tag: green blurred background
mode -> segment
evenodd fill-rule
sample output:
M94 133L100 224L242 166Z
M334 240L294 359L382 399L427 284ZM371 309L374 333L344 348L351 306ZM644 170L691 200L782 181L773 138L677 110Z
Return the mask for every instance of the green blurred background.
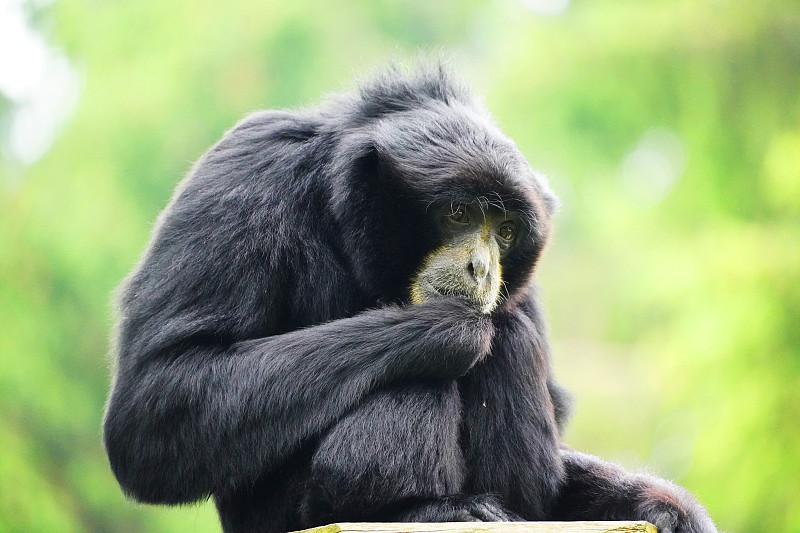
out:
M100 442L100 421L109 382L110 294L143 251L155 218L193 162L241 117L256 109L310 105L380 65L428 51L449 53L456 71L473 86L534 167L546 173L563 202L555 236L540 269L559 378L577 394L576 413L565 440L574 447L676 480L701 498L722 530L749 532L800 531L800 4L791 0L580 1L576 0L251 2L62 0L55 3L0 1L0 435L0 531L219 531L211 503L174 509L127 503L109 471Z

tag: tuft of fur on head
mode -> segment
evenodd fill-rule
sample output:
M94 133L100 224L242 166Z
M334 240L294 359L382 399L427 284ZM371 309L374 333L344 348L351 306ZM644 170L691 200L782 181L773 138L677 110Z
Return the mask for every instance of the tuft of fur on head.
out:
M432 101L438 101L446 105L450 105L456 102L470 103L475 99L469 89L455 81L443 61L439 60L433 63L421 63L413 69L396 65L392 65L358 85L358 93L362 101L362 111L369 117L379 117L389 113L400 112L416 109Z

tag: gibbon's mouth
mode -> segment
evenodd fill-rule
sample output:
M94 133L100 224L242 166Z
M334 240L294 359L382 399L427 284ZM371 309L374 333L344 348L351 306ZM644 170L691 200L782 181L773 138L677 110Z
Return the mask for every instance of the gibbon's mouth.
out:
M412 299L415 303L420 303L432 299L446 297L464 297L473 301L480 306L481 313L490 314L497 306L500 296L499 291L495 298L490 298L489 294L474 295L468 292L450 288L442 289L438 288L426 280L419 280L414 291L415 295Z

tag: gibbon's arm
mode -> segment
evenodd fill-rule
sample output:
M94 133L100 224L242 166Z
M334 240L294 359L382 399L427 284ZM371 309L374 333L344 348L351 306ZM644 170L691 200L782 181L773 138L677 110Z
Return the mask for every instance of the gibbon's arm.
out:
M617 465L563 446L561 452L566 476L552 516L552 520L645 520L655 525L659 532L674 533L716 533L715 525L702 505L685 489L665 480L647 474L627 472Z
M123 347L104 423L104 440L113 471L125 491L143 502L176 503L197 500L217 490L247 483L277 467L305 442L332 424L378 386L414 378L453 379L466 372L489 348L492 332L491 323L468 302L448 298L413 307L376 309L353 317L276 336L234 343L227 347L191 340L190 334L155 345L150 353L131 353Z

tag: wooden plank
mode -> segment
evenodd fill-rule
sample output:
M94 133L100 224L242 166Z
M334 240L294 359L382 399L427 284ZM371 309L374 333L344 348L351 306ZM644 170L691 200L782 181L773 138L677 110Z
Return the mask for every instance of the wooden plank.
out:
M657 529L652 524L642 521L600 521L596 522L580 521L573 522L460 522L438 523L336 523L309 529L296 533L613 533L657 533Z

